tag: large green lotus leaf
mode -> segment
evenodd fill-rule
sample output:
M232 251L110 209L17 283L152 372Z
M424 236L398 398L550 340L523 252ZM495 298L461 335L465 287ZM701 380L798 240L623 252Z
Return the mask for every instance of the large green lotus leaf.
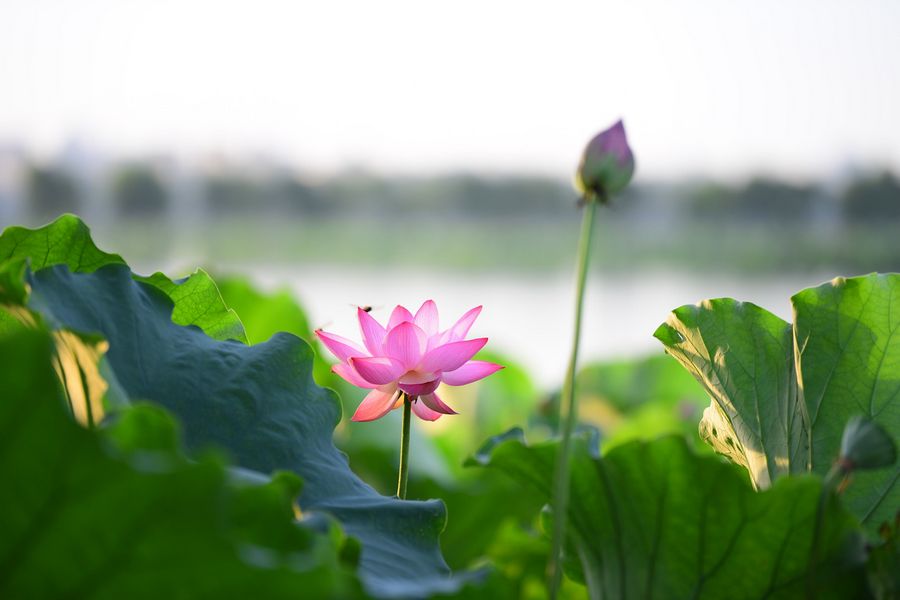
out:
M335 393L315 385L311 376L313 353L307 344L291 334L278 334L267 342L252 346L209 338L200 329L179 326L171 321L172 301L157 288L135 281L126 266L110 265L89 274L70 273L65 267L48 268L31 275L31 307L70 329L101 333L110 343L108 359L118 381L129 397L151 400L174 412L183 424L187 446L195 451L212 445L227 449L240 466L266 474L281 469L298 473L306 483L299 501L302 510L320 510L336 517L348 533L362 541L360 573L369 591L379 596L421 596L456 588L438 548L438 536L445 523L445 509L440 501L402 501L380 495L353 474L345 457L334 446L331 433L342 415Z
M755 492L738 468L711 455L695 455L681 437L667 437L648 442L634 442L617 447L599 458L583 438L574 439L568 527L570 546L576 549L582 577L592 598L723 598L740 599L812 597L821 598L849 598L863 584L857 562L859 543L854 519L831 493L823 498L821 481L811 475L779 479L768 491ZM479 463L507 474L544 502L550 502L558 441L528 447L519 435L506 434L488 445L476 458ZM821 519L816 516L822 498Z
M800 292L792 298L795 320L793 327L756 306L731 300L714 300L677 309L655 334L672 354L705 386L713 400L701 423L701 434L719 451L748 468L755 484L764 488L774 476L811 470L825 475L838 457L842 431L851 417L862 414L881 424L896 440L900 432L900 320L893 309L900 299L900 274L841 279ZM847 490L847 503L871 532L895 514L900 503L900 468L896 467L855 474L856 483Z
M864 415L881 424L895 440L900 439L900 275L894 274L874 275L834 280L821 286L804 290L793 297L798 374L811 426L811 450L813 470L825 474L838 456L843 428L852 416ZM900 508L900 464L889 468L855 474L853 484L846 492L848 505L873 532L885 521L891 521Z
M0 480L0 598L156 598L239 597L297 598L298 589L313 597L361 597L361 590L350 569L341 565L333 536L294 519L291 503L300 484L295 476L280 476L265 485L233 484L219 461L209 458L192 463L178 452L173 420L158 407L140 406L127 409L110 428L89 430L75 424L67 413L51 365L53 343L49 335L28 330L0 340L0 433Z
M66 265L71 272L90 273L104 266L112 264L126 264L120 255L107 253L97 248L91 237L89 228L77 216L65 214L46 226L33 230L16 226L5 229L0 237L0 264L12 259L28 259L31 270L35 272L56 265ZM240 320L235 313L226 306L213 280L201 269L187 278L174 282L160 272L148 277L135 276L135 278L155 286L165 292L174 302L172 318L178 325L196 325L214 339L233 339L247 343L247 338Z
M704 387L713 399L701 424L701 435L718 451L747 468L756 487L764 490L780 475L808 472L808 439L802 405L799 401L792 350L791 325L756 305L727 299L714 299L676 309L654 335L666 346L666 351L677 359Z
M147 277L135 276L137 280L150 284L166 293L174 303L172 319L176 324L197 326L213 339L224 340L232 339L245 343L249 343L242 323L236 312L226 305L213 279L203 269L197 269L193 274L176 282L159 272Z
M15 226L6 228L0 236L0 262L13 258L28 257L31 269L36 271L50 266L64 264L73 272L92 272L103 266L110 264L126 264L120 255L103 252L95 245L86 224L74 215L66 214L47 225L34 230L23 227Z

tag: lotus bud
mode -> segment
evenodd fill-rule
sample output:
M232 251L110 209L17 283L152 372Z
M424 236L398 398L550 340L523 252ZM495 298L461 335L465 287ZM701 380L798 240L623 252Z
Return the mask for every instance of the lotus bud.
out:
M847 424L843 432L839 462L840 468L845 472L860 470L875 469L892 465L896 460L896 447L894 441L881 425L864 417L854 417Z
M576 186L586 200L596 199L602 202L608 201L609 197L623 190L631 180L635 169L635 161L627 140L623 122L620 120L611 127L596 135L588 144L583 154L576 176Z

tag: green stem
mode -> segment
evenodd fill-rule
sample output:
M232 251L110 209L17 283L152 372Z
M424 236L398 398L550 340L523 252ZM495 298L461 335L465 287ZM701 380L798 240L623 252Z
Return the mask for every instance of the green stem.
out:
M406 499L408 474L411 412L411 407L414 399L404 392L403 396L404 400L402 423L401 446L399 471L397 495L400 499Z
M578 419L575 391L575 379L582 321L583 303L596 210L601 198L592 198L587 200L578 247L574 337L568 366L560 400L560 418L563 422L563 433L555 471L554 494L552 504L554 511L549 587L550 599L556 598L562 577L562 568L561 559L567 518L570 471L569 467L571 447L571 437Z

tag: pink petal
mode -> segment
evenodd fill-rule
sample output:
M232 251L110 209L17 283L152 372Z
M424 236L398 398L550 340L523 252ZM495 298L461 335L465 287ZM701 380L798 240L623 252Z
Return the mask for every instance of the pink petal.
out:
M401 382L399 385L400 389L412 396L421 396L433 393L437 388L441 382L440 378L428 382L420 383L407 383Z
M441 378L444 383L453 386L461 386L484 378L505 367L497 364L484 361L473 360L466 363L456 370L443 373Z
M371 383L377 385L383 385L394 382L403 374L406 370L400 362L392 358L386 357L354 357L349 360L350 363L361 377Z
M401 323L414 321L413 315L405 308L399 305L398 304L392 312L389 319L387 328L389 331Z
M373 317L366 311L360 307L358 310L358 319L363 340L366 347L372 355L380 355L383 353L382 346L386 332L385 328Z
M346 362L350 357L367 356L366 352L350 340L339 335L328 333L322 330L316 330L315 334L331 353L341 361Z
M438 326L439 320L437 307L433 300L428 300L421 305L414 318L415 324L421 328L425 333L429 337L438 333Z
M421 419L427 421L435 421L441 417L442 413L430 409L421 401L412 402L412 411Z
M424 402L427 407L434 411L444 414L459 414L444 403L442 401L437 394L434 393L418 397L420 402Z
M395 406L397 397L401 391L389 388L387 389L376 389L371 391L362 401L353 415L352 420L357 422L366 421L371 421L382 417L392 410Z
M448 341L457 341L465 338L474 322L482 310L483 306L478 306L466 312L448 331L449 335Z
M399 361L404 367L404 371L413 369L418 365L427 342L427 337L423 331L412 322L403 322L387 332L384 344L384 353Z
M371 389L376 387L376 384L371 383L361 377L354 368L354 367L347 363L341 363L336 365L332 366L332 371L351 384L359 387Z
M489 338L476 338L476 339L453 342L442 345L428 352L422 360L420 371L453 371L459 368L473 357L487 342Z
M437 333L429 336L426 348L426 353L439 346L445 344L449 341L450 331L448 330L446 331Z

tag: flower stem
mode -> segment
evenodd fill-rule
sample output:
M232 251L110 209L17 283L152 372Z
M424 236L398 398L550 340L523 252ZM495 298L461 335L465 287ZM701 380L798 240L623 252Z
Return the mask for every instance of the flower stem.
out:
M578 419L578 415L575 392L575 379L582 321L583 305L596 209L602 198L587 199L578 248L574 336L570 358L560 400L560 419L563 425L561 442L556 465L554 481L554 492L552 504L554 515L548 591L551 598L556 598L562 577L562 552L565 535L569 495L571 437Z
M402 423L401 446L397 496L401 499L406 499L408 474L409 458L410 425L411 419L411 408L413 399L407 393L403 394L404 401L402 417Z

